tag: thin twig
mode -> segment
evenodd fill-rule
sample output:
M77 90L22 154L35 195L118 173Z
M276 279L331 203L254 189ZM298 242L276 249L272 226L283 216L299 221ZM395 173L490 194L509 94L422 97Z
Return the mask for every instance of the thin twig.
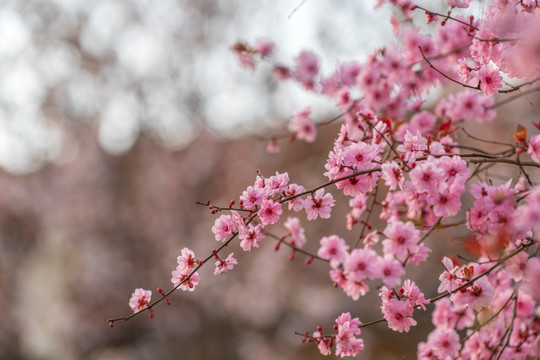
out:
M425 55L423 51L421 46L418 46L422 55L423 59L429 64L429 66L441 75L447 79L451 81L464 87L476 90L480 89L479 85L475 87L461 82L452 78L441 71L432 64Z
M288 16L288 19L290 19L293 15L307 0L302 0L301 3L298 4Z

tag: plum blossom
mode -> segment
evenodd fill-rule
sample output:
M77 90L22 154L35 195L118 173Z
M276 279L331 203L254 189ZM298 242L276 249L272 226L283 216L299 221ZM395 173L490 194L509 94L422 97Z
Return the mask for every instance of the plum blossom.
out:
M344 266L345 273L348 279L359 281L363 281L367 279L372 279L380 277L381 270L377 253L371 249L353 249L345 261Z
M153 291L142 289L143 288L138 288L133 292L132 296L129 301L129 305L133 311L135 313L136 313L148 307L149 304L151 300L152 292Z
M534 162L540 162L540 134L538 135L532 136L529 141L527 151L531 158Z
M255 45L254 50L255 52L260 54L262 58L271 57L274 51L275 45L272 41L264 40L258 40Z
M343 152L343 161L345 166L353 167L359 171L371 168L372 161L379 158L377 150L377 147L370 145L360 141L360 142L352 144L346 147Z
M448 5L452 7L464 8L468 8L471 0L447 0Z
M319 216L326 219L330 217L331 209L334 205L335 201L331 193L325 194L325 189L319 189L312 196L308 196L304 202L304 207L306 211L308 220L315 220Z
M314 142L317 134L317 129L314 122L310 116L311 110L309 107L293 116L289 123L288 128L299 140L303 140L307 142Z
M282 192L286 190L289 181L289 177L287 172L280 174L276 171L276 175L268 178L265 182L265 190L267 196L271 197Z
M269 199L265 199L262 203L260 210L256 213L264 226L277 223L279 220L280 216L283 212L282 207L280 203Z
M400 260L405 260L408 254L414 254L418 249L418 242L420 239L420 232L415 228L413 223L411 222L404 223L400 221L390 221L384 231L384 235L388 238L382 241L384 253L388 255L395 255Z
M382 172L382 177L385 181L385 185L389 186L390 190L395 190L398 186L402 188L404 180L403 173L398 164L394 161L390 162L387 162L381 165Z
M451 295L451 299L455 304L463 306L467 305L471 308L475 310L479 310L488 305L492 300L495 293L495 289L488 280L485 276L478 279L473 283L465 288L464 291L460 291L456 292Z
M200 277L197 272L192 272L188 274L183 272L178 266L177 269L172 272L172 276L171 281L175 287L179 285L180 290L187 291L193 292L196 286L200 281Z
M321 238L320 243L320 247L318 250L317 255L321 258L325 260L329 260L331 268L336 268L347 259L349 247L346 243L345 240L336 235L332 235L330 236Z
M395 331L402 332L408 332L411 326L415 326L417 323L412 317L414 310L414 306L410 302L400 301L396 299L392 298L388 302L384 302L381 308L385 319L387 322L389 328Z
M404 269L400 262L396 260L393 256L385 255L380 264L382 280L385 285L391 287L398 286L401 282L401 278L405 273Z
M480 87L484 94L488 96L495 94L502 85L502 78L500 74L498 69L494 68L493 64L486 64L481 66L477 73L477 77L480 82Z
M459 336L454 329L446 328L438 328L432 331L428 337L428 343L431 347L435 356L439 359L455 359L459 352L461 346L459 340Z
M253 209L258 205L262 204L263 197L265 194L264 189L260 188L256 188L252 186L248 186L248 187L243 193L240 197L240 200L243 207L250 210Z
M302 210L303 209L304 201L301 196L298 196L288 201L288 209L297 212ZM303 186L295 184L290 184L285 192L285 196L289 197L293 196L297 194L304 193L305 189Z
M233 235L236 229L237 225L233 219L231 215L221 215L215 222L214 226L212 227L212 231L215 235L216 241L221 241L221 242L225 241L229 237Z
M306 238L304 232L304 228L301 227L299 219L295 217L288 217L284 225L289 231L291 237L290 244L297 248L301 248L306 242Z
M294 74L296 80L300 82L308 90L314 90L315 84L315 78L319 72L318 58L312 52L306 51L302 51L296 59L297 68Z
M245 232L238 234L241 241L240 244L241 248L245 251L250 251L252 247L257 248L259 247L259 242L266 236L263 231L263 228L261 224L254 226L251 224L249 224Z
M233 257L234 253L230 253L227 258L222 260L222 259L217 260L215 264L216 268L215 267L214 275L219 275L233 269L234 265L238 264L237 260Z
M193 251L186 247L181 250L181 255L177 257L178 266L184 274L185 273L190 272L190 270L194 268L197 262Z
M435 303L435 309L432 314L432 321L435 326L439 328L455 328L460 330L474 325L475 316L472 310L468 307L460 307L455 305L447 298L443 298Z
M358 352L364 348L364 343L362 339L355 338L361 333L359 326L361 323L359 319L351 317L350 313L342 313L336 320L338 334L336 336L336 356L344 357L347 356L356 356Z
M452 260L447 257L442 258L442 262L446 269L439 277L441 284L439 285L438 292L441 293L445 291L451 292L452 290L460 285L457 281L457 277L456 273L459 268L453 264Z
M422 156L427 149L427 141L418 130L415 135L408 130L407 129L404 139L404 144L397 146L397 151L404 153L404 162L413 162L417 157Z

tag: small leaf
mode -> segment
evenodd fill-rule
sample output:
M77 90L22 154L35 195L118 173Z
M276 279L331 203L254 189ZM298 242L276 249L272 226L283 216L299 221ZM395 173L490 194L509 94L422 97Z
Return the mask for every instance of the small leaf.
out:
M518 144L522 144L526 143L528 137L528 133L526 128L521 125L517 125L516 131L514 135L514 138Z

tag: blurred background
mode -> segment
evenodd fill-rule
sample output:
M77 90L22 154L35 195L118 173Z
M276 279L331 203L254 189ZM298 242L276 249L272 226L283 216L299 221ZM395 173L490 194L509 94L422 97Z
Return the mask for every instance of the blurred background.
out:
M170 274L183 247L190 247L202 259L216 246L210 229L216 217L205 208L193 204L197 201L226 205L254 181L257 169L268 175L289 170L291 181L310 187L323 181L323 165L338 127L326 127L317 144L283 143L280 154L266 154L266 143L257 140L256 134L281 133L290 115L310 105L317 119L331 118L339 112L328 100L307 93L294 83L274 84L268 63L251 72L240 68L230 48L237 40L271 39L278 44L276 59L288 65L301 50L312 49L321 59L323 72L330 73L340 61L359 60L391 38L388 8L373 10L376 1L308 0L289 18L300 0L171 0L149 1L98 0L0 1L0 308L4 309L0 329L0 359L309 359L321 356L314 345L303 345L294 332L314 331L317 324L330 331L334 318L346 310L366 322L381 317L375 292L355 303L330 284L327 264L304 265L302 255L290 263L286 249L276 252L270 238L246 256L236 244L231 248L240 262L234 271L214 278L212 265L201 271L201 281L194 293L174 293L171 307L157 306L154 320L143 315L109 329L106 319L129 314L128 300L135 288L157 289L170 287ZM361 358L414 358L416 339L423 339L431 328L428 315L421 315L409 336L394 333L381 324L362 331L366 346ZM332 219L308 224L306 249L316 252L320 236L335 233L352 238L344 229L346 202L341 201ZM437 285L426 283L426 294L433 294Z

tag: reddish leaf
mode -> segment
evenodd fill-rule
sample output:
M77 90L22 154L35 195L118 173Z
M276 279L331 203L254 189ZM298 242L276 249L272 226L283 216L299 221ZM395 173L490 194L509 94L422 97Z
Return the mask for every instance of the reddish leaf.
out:
M514 135L514 138L518 144L525 144L527 140L528 136L528 133L526 128L521 125L517 125L516 131Z

